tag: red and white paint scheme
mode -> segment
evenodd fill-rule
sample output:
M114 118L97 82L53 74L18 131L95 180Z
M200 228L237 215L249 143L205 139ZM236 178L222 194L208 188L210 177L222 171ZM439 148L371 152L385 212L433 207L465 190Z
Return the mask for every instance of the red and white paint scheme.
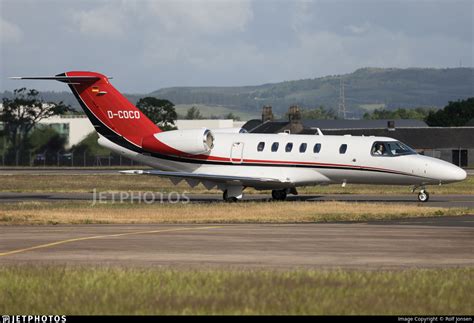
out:
M99 144L138 162L151 166L154 170L130 170L123 173L167 176L175 183L185 180L192 186L202 183L208 190L216 186L222 190L224 199L228 201L235 201L241 198L246 187L251 187L261 190L271 188L273 199L284 200L288 193L297 194L296 187L334 183L347 184L384 184L413 185L414 189L421 189L417 199L425 203L430 197L424 186L463 181L466 177L466 171L445 161L420 155L404 144L388 137L338 136L310 135L240 133L236 131L214 132L208 129L176 130L163 132L111 85L107 77L96 72L74 71L50 77L16 77L15 79L55 80L67 83L99 134Z

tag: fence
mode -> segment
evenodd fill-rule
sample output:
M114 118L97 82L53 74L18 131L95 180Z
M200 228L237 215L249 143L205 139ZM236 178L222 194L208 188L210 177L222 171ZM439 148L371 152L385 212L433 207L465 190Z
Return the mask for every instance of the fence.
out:
M38 166L77 167L89 167L112 166L136 166L141 164L115 153L111 153L107 155L99 155L86 152L77 153L71 152L66 153L57 151L53 152L34 153L30 151L23 152L15 151L8 154L2 153L0 157L0 166Z

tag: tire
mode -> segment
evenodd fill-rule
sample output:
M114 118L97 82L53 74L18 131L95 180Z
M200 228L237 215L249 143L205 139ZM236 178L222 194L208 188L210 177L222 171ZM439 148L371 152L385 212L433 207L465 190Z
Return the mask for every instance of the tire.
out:
M426 202L429 200L429 193L425 191L421 191L418 195L418 198L419 202L425 203Z
M286 189L282 189L284 190L272 190L272 196L273 200L280 201L284 201L286 199L287 195Z
M223 193L223 200L226 202L231 203L239 201L237 197L230 197L228 196L228 192L226 189Z

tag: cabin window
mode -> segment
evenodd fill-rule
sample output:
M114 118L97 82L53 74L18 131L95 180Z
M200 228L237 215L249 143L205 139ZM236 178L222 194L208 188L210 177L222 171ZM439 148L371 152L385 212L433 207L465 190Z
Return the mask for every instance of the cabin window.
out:
M261 152L262 151L263 151L265 146L265 142L259 142L258 146L257 147L257 151Z
M397 141L393 141L383 142L379 141L374 143L371 150L371 154L374 156L398 156L405 155L418 154L414 150L405 144L401 142Z
M307 144L306 143L302 143L299 148L299 152L302 153L304 153L305 152L307 148Z
M291 152L293 147L293 143L287 143L285 149L286 152Z
M321 149L321 145L322 144L318 143L314 145L313 150L314 153L319 153Z
M345 154L347 150L347 144L342 144L339 149L339 153L341 154Z
M271 151L273 152L277 152L279 147L279 143L278 142L274 142L271 147Z

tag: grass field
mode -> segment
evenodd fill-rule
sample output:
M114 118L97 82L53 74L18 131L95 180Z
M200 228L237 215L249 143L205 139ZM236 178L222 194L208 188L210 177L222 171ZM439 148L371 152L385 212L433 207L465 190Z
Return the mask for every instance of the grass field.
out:
M3 203L0 212L0 225L57 224L89 224L96 223L100 224L123 223L181 223L185 224L200 223L299 223L351 221L385 220L418 217L455 216L472 214L472 209L464 208L441 208L412 205L404 205L402 209L399 204L355 203L337 202L308 203L304 202L270 202L266 203L252 202L229 204L224 203L188 204L156 203L152 204L132 203L98 204L93 205L89 202L37 202Z
M77 314L340 314L457 315L471 315L474 311L474 299L471 294L474 289L474 268L436 269L415 269L399 271L313 270L280 271L258 270L247 271L231 269L225 270L190 270L105 268L8 266L0 268L0 313L17 314L44 314L59 313L68 315Z
M7 192L91 192L95 189L98 191L128 191L179 192L202 193L222 193L217 189L207 190L204 186L200 185L194 188L190 188L184 181L177 185L173 185L170 180L154 176L150 176L115 174L108 175L40 175L36 176L26 175L0 175L0 191ZM413 194L408 186L357 185L356 185L348 184L344 189L339 185L319 186L298 188L299 193L315 194ZM465 181L458 183L440 186L432 186L428 187L429 192L433 194L474 194L474 176L470 176ZM246 189L245 194L259 193L263 192L252 189Z

